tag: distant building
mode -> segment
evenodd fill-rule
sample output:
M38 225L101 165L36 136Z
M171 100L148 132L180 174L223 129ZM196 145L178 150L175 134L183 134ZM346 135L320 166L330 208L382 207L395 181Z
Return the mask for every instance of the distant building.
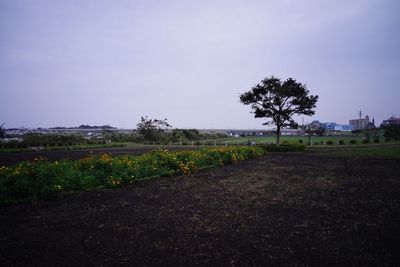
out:
M302 129L294 129L288 128L285 128L281 129L281 135L286 136L290 135L291 136L300 136L305 134L304 130Z
M351 125L344 125L338 124L335 122L320 122L317 120L315 120L309 124L308 125L309 128L315 129L319 128L323 128L327 131L331 132L338 131L350 131L353 129Z
M352 131L353 129L351 125L347 125L335 124L334 130L337 131Z
M334 122L327 122L325 123L321 123L323 128L327 131L334 131L335 129L335 125L338 125Z
M389 118L390 119L385 120L381 123L381 127L383 128L387 127L400 126L400 117L398 118L397 118L393 116Z
M369 128L369 126L370 120L368 115L366 115L365 118L361 118L357 119L349 120L349 124L352 128L354 130L359 130L366 129L368 125Z

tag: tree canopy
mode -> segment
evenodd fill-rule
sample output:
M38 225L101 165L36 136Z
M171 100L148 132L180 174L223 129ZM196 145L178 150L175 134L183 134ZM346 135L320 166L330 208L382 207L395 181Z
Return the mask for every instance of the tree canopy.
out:
M5 133L4 124L3 122L0 126L0 138L4 138L5 137Z
M298 82L294 79L290 78L282 82L279 78L272 76L270 78L266 78L247 92L240 95L240 102L251 107L253 113L255 118L264 118L269 119L262 125L274 124L277 128L276 134L277 138L277 144L279 144L279 139L282 127L298 128L297 124L293 119L293 115L305 115L310 116L315 114L314 108L318 99L318 95L309 95L309 92L304 84Z
M172 127L167 121L167 119L162 120L156 119L150 119L146 116L147 117L141 117L141 121L137 124L137 133L145 139L143 140L152 141L157 141L160 137L161 134L168 129Z

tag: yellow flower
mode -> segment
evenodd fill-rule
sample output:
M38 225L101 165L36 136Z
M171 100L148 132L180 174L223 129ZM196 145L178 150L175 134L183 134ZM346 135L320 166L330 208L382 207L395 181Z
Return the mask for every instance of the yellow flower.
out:
M62 186L60 185L54 185L55 189L58 190L62 190Z

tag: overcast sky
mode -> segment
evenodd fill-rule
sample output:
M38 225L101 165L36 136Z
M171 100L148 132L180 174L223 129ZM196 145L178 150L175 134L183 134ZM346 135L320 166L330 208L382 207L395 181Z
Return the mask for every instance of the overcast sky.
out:
M217 128L262 128L262 120L253 118L248 106L240 105L238 96L265 78L274 75L282 79L291 77L305 84L312 94L319 95L315 117L304 117L305 123L316 119L326 122L348 123L348 119L357 118L359 109L379 122L393 115L400 115L399 101L400 97L400 0L343 0L337 1L301 0L183 1L152 1L46 0L0 0L0 124L4 122L6 128L25 126L30 127L76 126L83 124L99 125L108 124L119 127L134 128L142 116L168 120L174 127Z

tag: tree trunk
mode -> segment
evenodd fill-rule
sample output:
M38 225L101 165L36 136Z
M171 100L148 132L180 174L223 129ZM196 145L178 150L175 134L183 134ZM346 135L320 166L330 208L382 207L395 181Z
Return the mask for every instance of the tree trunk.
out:
M280 145L280 139L281 127L279 126L277 126L276 139L276 144L279 145Z

